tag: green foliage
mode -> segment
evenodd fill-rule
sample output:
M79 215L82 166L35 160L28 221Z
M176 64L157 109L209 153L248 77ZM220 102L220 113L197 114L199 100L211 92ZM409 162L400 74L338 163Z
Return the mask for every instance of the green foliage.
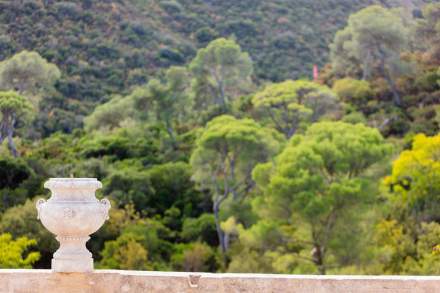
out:
M298 259L295 255L301 247L297 244L292 236L294 232L290 228L275 221L267 220L262 220L246 230L242 227L238 227L239 233L238 242L232 247L232 260L228 268L229 272L256 272L287 273L293 273L294 269L298 267L299 263Z
M8 145L12 155L16 157L18 155L13 139L14 131L16 127L16 124L18 121L25 122L29 119L30 110L32 109L32 104L25 98L17 93L13 91L0 91L0 146L4 139L8 138Z
M108 102L101 105L97 106L92 114L84 119L85 128L87 131L113 129L122 126L124 121L133 115L134 106L133 104L133 100L129 98L116 96L114 97Z
M181 225L180 217L189 217L197 215L202 209L200 208L203 202L202 194L195 190L194 184L191 181L190 165L182 162L176 163L169 163L161 165L157 165L145 171L139 171L135 169L128 168L112 172L106 179L104 192L116 199L119 205L123 206L129 203L133 203L136 210L148 215L165 215L168 209L174 208L178 208L178 226Z
M252 73L252 62L248 54L242 51L239 45L235 41L222 38L210 42L207 47L198 51L196 56L192 61L189 66L194 76L193 86L193 90L195 94L195 102L198 108L217 106L221 113L225 113L229 104L239 95L246 93L251 82L250 77Z
M281 139L275 132L261 126L251 119L244 119L240 120L228 115L224 115L215 118L209 122L201 135L196 142L196 147L192 155L190 160L193 171L193 179L203 188L209 189L213 196L213 207L216 223L216 227L221 247L224 253L227 249L228 244L220 227L219 213L222 204L228 197L232 196L233 200L240 200L248 194L254 184L251 175L252 169L256 164L267 160L278 151Z
M357 80L349 78L345 78L336 81L333 85L333 90L342 100L358 107L362 107L374 94L372 89L368 81L362 80Z
M399 56L397 54L405 48L406 42L406 30L403 25L402 20L395 13L380 6L370 6L350 16L347 27L336 34L335 40L331 47L333 65L335 72L344 74L345 67L345 62L355 59L358 66L362 69L364 78L369 78L372 70L371 66L375 64L375 60L380 60L385 63L391 63L391 59ZM348 56L343 56L344 52Z
M2 91L0 94L0 109L2 121L3 121L9 118L9 115L14 116L12 115L19 116L25 113L31 109L31 105L26 98L13 91Z
M262 111L262 115L267 117L273 123L274 127L288 138L292 137L296 133L298 129L303 128L307 125L316 121L326 114L337 108L338 101L330 89L325 86L309 81L290 81L269 85L263 90L255 95L252 100L254 106Z
M439 59L440 55L440 25L440 3L431 3L426 5L423 9L423 18L419 19L416 29L416 39L417 45L423 49L425 56L426 62L432 62L436 63Z
M152 268L148 261L148 253L146 249L139 243L139 238L132 234L123 234L116 239L117 240L106 242L104 249L102 253L103 258L99 264L99 266L103 268L122 269L147 270L151 270Z
M188 117L187 112L190 107L190 102L187 91L189 84L186 69L182 67L172 67L166 71L165 82L155 79L150 80L145 89L145 93L134 95L135 105L142 113L140 114L142 118L146 119L150 118L154 119L164 127L174 147L177 147L176 128L177 123L184 121L185 118Z
M182 238L187 241L201 241L207 243L212 246L218 246L218 240L216 234L215 217L211 214L205 213L197 218L186 218L183 223L181 235Z
M38 260L41 255L37 252L30 252L25 255L23 255L30 247L36 245L36 241L25 237L21 237L15 240L13 240L11 235L7 233L0 235L0 268L30 268L32 264Z
M192 272L212 271L216 271L220 266L218 261L217 256L213 248L206 244L198 242L188 244L184 244L176 245L175 250L171 258L171 262L174 270Z
M277 158L274 168L269 168L265 165L258 167L254 173L254 179L262 179L258 184L264 192L264 196L257 201L258 208L262 210L262 214L284 221L299 219L309 226L308 234L313 247L313 255L311 259L316 266L320 273L325 273L328 260L326 256L327 251L332 251L329 242L335 235L335 228L340 220L349 218L348 211L366 200L368 195L364 193L366 181L362 176L366 169L384 158L389 151L389 147L384 141L378 131L360 124L354 125L341 122L323 122L314 124L309 128L304 136L294 136L284 150ZM269 181L261 174L263 172L271 172Z
M24 204L15 206L10 208L3 213L0 223L0 233L9 233L15 238L26 236L29 239L35 239L34 243L38 243L38 250L40 257L38 258L36 263L31 263L40 266L45 266L49 268L52 257L52 255L58 247L58 243L47 229L45 229L37 218L37 212L35 206L35 201L27 200Z
M12 206L23 203L29 195L36 190L32 190L32 181L34 177L33 171L22 159L14 159L9 157L5 157L0 160L0 181L0 210L3 211Z
M152 162L156 162L156 157L157 147L154 141L146 135L149 133L140 129L128 129L122 128L110 133L96 133L82 139L80 146L82 155L86 158L99 158L106 157L112 160L122 160L132 158L145 158Z
M412 238L411 233L414 231L406 231L403 225L393 220L381 222L377 227L376 242L378 246L377 257L380 262L378 263L379 271L391 274L434 275L438 273L440 269L438 265L439 255L437 249L440 237L440 228L439 224L435 222L427 223L422 223L417 236L419 240L415 243Z
M0 159L0 189L5 188L17 188L22 182L30 177L32 172L23 160L16 160L7 157Z
M0 63L0 88L4 90L16 90L21 93L36 94L38 90L53 85L57 79L59 79L61 74L57 66L48 62L36 52L23 51Z
M0 242L0 267L2 255L21 267L47 268L58 243L36 218L35 195L49 196L42 183L49 177L97 177L105 187L97 193L112 200L110 219L87 243L99 268L120 269L309 274L437 274L440 242L437 179L440 86L439 82L438 3L432 3L420 10L423 0L414 3L414 11L398 9L398 0L380 1L381 6L367 7L347 18L350 13L379 2L375 0L317 0L165 1L159 0L79 1L0 1L0 90L0 138L7 141L14 158L3 146L0 150ZM391 167L390 147L380 133L401 153ZM314 63L320 67L318 80L308 82ZM39 258L29 253L33 239L38 242ZM328 44L333 37L331 64L324 66L328 59Z
M399 16L392 11L379 6L370 6L350 16L347 27L336 34L335 39L331 47L331 52L333 69L337 75L349 75L353 73L354 68L360 68L362 72L362 79L369 79L375 73L380 75L386 80L393 95L394 103L397 107L402 105L401 98L396 88L394 77L404 71L404 64L401 59L400 53L407 47L408 32Z
M440 199L438 197L440 193L439 179L440 175L440 164L438 158L440 147L440 135L429 137L421 134L414 137L412 149L403 151L400 155L398 159L393 162L393 167L391 175L385 179L385 184L389 186L391 191L390 198L400 210L405 210L417 218L416 220L432 221L437 219L437 207L440 203Z

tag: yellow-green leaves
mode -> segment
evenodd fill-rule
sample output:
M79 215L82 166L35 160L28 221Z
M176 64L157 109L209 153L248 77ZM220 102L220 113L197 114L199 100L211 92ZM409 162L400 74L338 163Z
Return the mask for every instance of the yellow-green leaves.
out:
M213 197L213 207L217 232L222 252L225 253L228 248L229 237L225 237L225 233L220 224L220 210L224 201L230 198L234 201L241 201L251 191L254 184L251 175L253 169L257 163L265 162L278 152L282 139L275 131L261 126L251 119L237 119L231 116L223 115L215 118L209 122L196 142L196 147L191 157L190 161L193 171L193 178L202 188L210 190Z
M344 102L348 102L357 106L359 106L366 102L370 98L373 96L373 91L370 86L369 82L362 80L358 80L350 78L345 78L336 81L333 86L333 90Z
M347 204L353 204L352 198L356 199L362 195L361 183L358 179L367 168L386 157L390 150L390 146L386 144L379 132L375 129L367 127L361 124L354 125L341 122L321 122L311 126L303 137L291 139L292 141L277 158L274 168L268 169L268 165L259 166L253 171L258 184L269 184L261 189L267 190L266 194L270 203L268 207L272 205L278 216L290 216L281 212L281 210L301 213L308 218L313 221L325 215L335 207ZM273 172L268 182L266 172Z
M32 264L36 262L40 257L40 252L28 252L29 248L36 245L36 241L32 239L28 239L27 237L21 237L13 240L11 235L9 233L5 233L0 235L0 268L31 268Z
M123 269L128 269L147 270L152 268L148 261L148 250L141 244L141 240L135 235L131 233L127 233L120 236L115 240L105 242L104 250L102 252L103 258L100 263L100 267L104 268Z
M31 103L24 97L13 91L0 91L0 112L4 118L4 115L8 115L9 113L13 113L18 116L20 114L28 112L32 107Z
M439 207L440 203L440 134L429 138L423 134L418 134L414 139L412 149L404 151L400 154L399 158L394 162L391 176L385 178L385 184L389 185L392 190L391 197L395 203L407 208L416 210L421 213L426 213L433 216L437 214L435 207Z
M191 157L191 162L194 172L193 178L200 183L221 180L231 181L230 184L235 185L242 180L249 181L248 177L256 163L265 161L278 151L282 138L274 131L261 126L251 119L237 119L231 116L224 115L215 118L209 122L196 143L196 148Z
M313 82L302 80L295 81L289 80L281 83L273 84L267 86L253 97L252 102L256 108L260 110L260 115L270 121L275 128L289 138L300 128L312 122L316 122L320 118L326 114L337 108L337 99L333 92L327 87Z
M237 119L231 116L225 115L214 118L209 122L196 143L196 147L191 158L191 163L195 172L194 179L215 176L223 177L222 172L217 172L218 168L225 168L224 171L229 172L233 166L235 171L235 176L247 176L257 162L263 162L278 151L282 138L273 131L267 128L261 126L251 119ZM210 172L206 172L209 168ZM234 166L230 165L232 162Z
M255 210L264 219L276 219L284 223L298 222L309 230L310 243L317 254L315 258L311 259L321 273L325 272L328 261L326 253L332 249L328 243L338 235L334 234L336 225L341 229L340 224L345 220L355 221L350 211L359 207L368 197L366 190L367 179L362 175L369 167L385 158L391 149L377 130L361 124L354 125L341 122L321 122L311 125L303 136L295 135L290 142L276 159L273 167L268 164L258 165L254 170L253 174L259 188L263 193L261 197L256 199L254 203Z

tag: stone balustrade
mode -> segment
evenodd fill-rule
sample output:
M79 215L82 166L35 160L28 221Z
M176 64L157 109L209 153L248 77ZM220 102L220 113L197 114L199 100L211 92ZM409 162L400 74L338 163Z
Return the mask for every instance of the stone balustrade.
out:
M304 293L392 293L396 292L421 293L440 292L440 277L388 276L313 276L289 275L230 274L190 273L166 272L122 271L114 270L97 270L87 273L57 273L50 270L0 270L0 293L11 292L22 293L26 292L45 293L60 293L64 292L75 293L109 293L138 292L171 293L215 292L224 293L246 292L259 293L281 292Z

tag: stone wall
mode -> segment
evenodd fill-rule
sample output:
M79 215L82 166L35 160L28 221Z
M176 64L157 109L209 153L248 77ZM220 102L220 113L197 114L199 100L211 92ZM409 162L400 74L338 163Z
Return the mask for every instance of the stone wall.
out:
M246 292L256 293L263 292L320 293L326 292L345 293L378 293L407 292L415 293L440 292L440 277L384 276L379 277L359 276L305 276L283 275L233 274L183 273L171 272L152 272L105 270L97 270L92 273L54 273L49 270L0 270L0 292L14 292L19 293L30 292L53 293L69 292L76 293L91 292L95 293L128 292L186 293L201 292L219 292L223 293Z

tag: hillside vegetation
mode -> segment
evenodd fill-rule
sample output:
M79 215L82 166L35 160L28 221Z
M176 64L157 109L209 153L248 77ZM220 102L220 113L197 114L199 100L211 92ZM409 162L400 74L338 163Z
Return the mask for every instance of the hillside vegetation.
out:
M74 128L81 127L82 119L98 104L109 99L112 94L127 93L131 87L144 83L161 69L174 65L183 65L193 58L197 50L217 37L234 37L243 49L248 52L253 60L256 80L280 81L289 78L311 77L313 64L323 65L328 62L329 51L328 46L337 30L345 25L348 15L376 1L370 0L283 0L203 1L173 0L169 1L157 0L92 1L87 0L65 1L0 1L0 61L24 49L36 51L49 61L58 65L63 74L56 87L58 91L48 99L41 117L39 132L46 136L56 130L71 132ZM394 5L390 0L386 5Z
M415 274L435 275L440 274L440 3L430 1L306 1L299 0L187 1L0 1L0 251L0 267L24 267L47 268L58 243L36 218L35 199L50 196L42 185L49 177L96 177L104 184L97 197L107 196L112 203L109 221L87 242L98 268L150 270L308 274ZM312 78L311 70L314 64L320 65L319 75Z

